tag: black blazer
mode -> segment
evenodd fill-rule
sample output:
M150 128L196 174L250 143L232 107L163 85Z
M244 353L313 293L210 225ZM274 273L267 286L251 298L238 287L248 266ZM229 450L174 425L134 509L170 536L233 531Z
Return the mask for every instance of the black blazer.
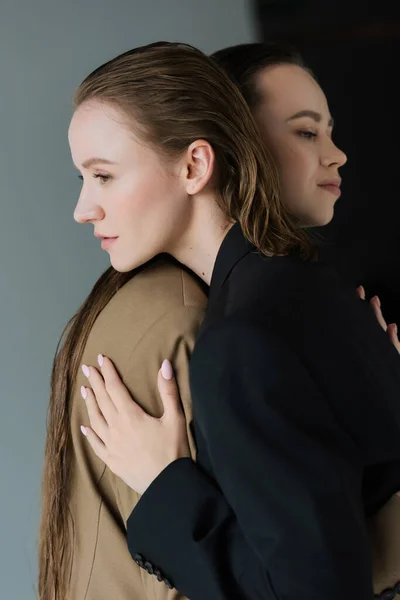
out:
M211 282L208 311L192 357L190 370L198 464L183 458L169 465L147 490L128 520L128 546L136 562L193 600L251 599L264 600L369 600L373 597L369 545L366 532L366 517L375 513L400 487L400 359L376 321L368 304L358 299L355 290L344 289L329 268L294 257L262 258L246 240L237 224L228 233L218 254Z

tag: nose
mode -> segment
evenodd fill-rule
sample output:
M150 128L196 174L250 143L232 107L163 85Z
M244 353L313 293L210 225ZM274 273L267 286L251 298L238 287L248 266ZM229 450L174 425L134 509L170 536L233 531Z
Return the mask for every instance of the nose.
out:
M83 189L79 198L73 214L75 221L79 223L86 223L101 220L104 218L104 211L100 205L95 202L91 201L87 194L86 195Z
M347 156L342 150L338 148L330 137L328 137L327 144L324 155L322 159L322 165L328 167L335 166L338 168L342 167L347 161Z

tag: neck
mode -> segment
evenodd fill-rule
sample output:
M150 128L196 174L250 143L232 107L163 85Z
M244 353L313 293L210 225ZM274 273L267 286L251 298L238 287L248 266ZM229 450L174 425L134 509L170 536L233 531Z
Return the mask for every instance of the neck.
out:
M192 211L189 221L189 225L182 234L177 236L177 241L169 251L178 261L185 265L203 280L208 285L210 285L212 275L217 255L221 245L227 233L233 225L226 216L216 204L215 200L211 197L204 196L201 198L192 198L193 202Z

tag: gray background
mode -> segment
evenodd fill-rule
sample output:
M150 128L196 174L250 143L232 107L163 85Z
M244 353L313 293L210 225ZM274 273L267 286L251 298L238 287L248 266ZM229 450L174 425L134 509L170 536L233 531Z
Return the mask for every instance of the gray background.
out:
M76 224L71 218L80 186L71 162L67 141L67 131L71 110L71 96L76 86L87 73L111 57L132 47L161 39L189 42L209 52L227 45L254 40L255 35L250 2L243 0L146 0L139 1L116 0L0 0L0 303L0 397L1 407L0 430L0 600L29 600L36 597L36 551L40 482L51 364L58 339L64 325L80 304L101 272L108 266L108 255L102 252L90 229Z

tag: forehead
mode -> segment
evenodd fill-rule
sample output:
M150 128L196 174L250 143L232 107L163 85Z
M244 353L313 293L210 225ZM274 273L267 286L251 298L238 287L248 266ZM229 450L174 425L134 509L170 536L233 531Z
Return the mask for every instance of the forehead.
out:
M324 115L328 114L329 110L326 98L320 86L308 72L302 68L295 65L277 65L277 66L266 68L259 72L256 77L256 86L261 95L262 99L260 109L272 110L277 114L281 115L287 118L299 111L304 110L313 110Z
M133 141L132 136L125 123L123 115L113 107L99 102L88 102L78 107L74 113L71 120L68 133L69 142L72 150L85 158L89 154L103 148L112 152L123 146L129 145Z

